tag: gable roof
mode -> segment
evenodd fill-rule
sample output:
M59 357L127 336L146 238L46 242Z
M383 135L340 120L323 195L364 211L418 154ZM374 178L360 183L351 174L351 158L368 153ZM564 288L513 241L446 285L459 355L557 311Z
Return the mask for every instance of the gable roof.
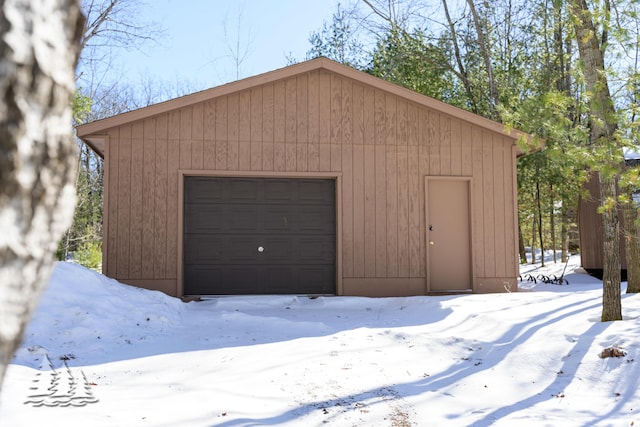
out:
M515 140L521 137L530 138L528 134L517 130L508 128L502 124L427 96L418 93L326 58L321 57L289 66L180 97L107 118L81 125L76 128L77 136L87 144L102 157L104 156L104 132L108 129L195 104L215 98L312 71L324 69L342 76L393 94L430 109L435 110L494 132L505 134Z

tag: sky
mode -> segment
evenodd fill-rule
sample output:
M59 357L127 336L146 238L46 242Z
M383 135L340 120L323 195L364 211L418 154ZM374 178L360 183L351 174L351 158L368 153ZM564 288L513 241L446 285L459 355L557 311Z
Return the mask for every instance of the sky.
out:
M114 78L136 83L144 77L169 82L180 80L197 83L202 89L235 80L238 70L240 79L287 66L287 56L302 60L310 47L308 39L311 33L321 29L324 21L330 22L333 13L337 10L338 0L152 0L140 9L140 21L154 21L164 28L166 34L158 44L146 44L141 50L119 51L116 56L119 60L111 70ZM237 70L229 49L235 47L237 41L241 51L247 51L246 59Z
M580 427L589 426L610 427L640 425L640 294L622 294L623 321L600 323L602 283L581 270L579 255L572 256L561 285L529 281L510 283L518 292L386 298L342 297L308 297L303 295L233 296L186 303L158 292L127 286L72 263L59 262L17 353L10 363L0 396L0 426L131 427L375 426ZM565 264L552 262L548 253L546 266L521 266L522 276L561 275Z

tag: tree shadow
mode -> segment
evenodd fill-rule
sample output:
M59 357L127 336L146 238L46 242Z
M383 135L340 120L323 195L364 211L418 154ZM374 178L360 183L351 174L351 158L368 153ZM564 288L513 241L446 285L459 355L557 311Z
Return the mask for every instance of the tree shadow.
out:
M616 404L606 413L594 416L592 421L584 426L597 426L604 425L609 420L611 416L621 411L626 403L631 402L640 386L640 361L634 360L623 360L617 362L620 364L627 363L631 363L631 372L625 374L626 384L618 384L618 398ZM622 296L622 302L624 307L624 300L628 298L633 298L638 294L627 294ZM611 323L610 321L607 325L608 327Z
M94 353L86 360L80 354L70 364L84 366L158 355L236 347L250 347L256 345L314 337L322 337L360 328L389 329L430 324L432 333L439 336L472 318L475 313L459 312L451 319L458 298L476 298L487 315L503 306L491 308L492 295L457 295L434 297L381 298L332 297L314 298L295 296L232 297L187 304L179 303L163 295L153 296L146 291L133 301L126 300L119 292L131 296L122 284L103 295L113 304L125 304L130 310L122 320L125 324L114 332L107 330L114 325L111 318L97 331L90 328L100 327L100 310L104 310L104 301L84 301L81 293L77 299L58 304L68 313L60 313L60 319L43 319L52 325L44 333L51 332L50 350L52 359L64 354L69 335L55 336L62 327L68 327L69 323L60 325L55 322L73 319L73 326L98 336L94 342L105 347L103 352ZM548 300L555 300L558 306L513 324L497 339L483 343L483 362L477 365L468 361L460 361L442 371L416 381L383 385L359 392L306 403L271 417L220 420L219 426L273 425L298 420L315 411L331 408L342 408L326 415L328 420L335 419L347 410L355 410L357 402L369 407L384 404L403 404L402 399L440 391L470 376L493 369L503 360L505 348L516 349L541 331L570 317L600 306L600 298L585 294L578 303L567 293L548 293ZM592 340L609 326L598 322L582 333L570 349L571 359L564 360L561 369L563 375L557 375L543 390L488 413L478 413L475 425L487 426L518 411L553 398L573 381L577 370L576 358L585 356L580 352L592 345ZM623 396L609 414L623 407L625 396L632 398L636 379L622 391ZM18 364L35 367L35 363L23 357ZM528 305L527 299L516 298L512 304ZM604 421L607 416L592 414L595 420ZM150 336L148 341L140 340L137 334ZM168 319L161 319L157 312L168 314ZM97 322L83 325L83 319ZM81 344L94 344L82 338ZM140 324L138 328L131 328L131 323ZM634 373L639 374L639 367L635 366ZM579 291L575 286L566 290ZM191 329L198 333L184 333ZM128 335L119 335L124 330Z
M496 421L525 408L531 407L550 399L562 398L564 391L571 383L576 376L580 364L575 361L575 357L585 358L586 354L580 354L576 349L589 348L593 342L594 337L603 332L611 325L608 323L597 322L599 323L593 323L587 331L582 332L572 349L577 351L569 351L565 359L554 380L542 390L533 395L504 407L495 410L487 414L481 419L473 423L475 427L483 427L493 425ZM589 308L597 307L600 304L596 304Z
M273 417L263 418L246 418L230 420L212 425L220 427L271 425L292 421L319 409L340 406L345 402L364 402L368 406L376 405L391 400L397 400L439 390L450 386L470 375L490 370L496 366L501 359L497 357L484 357L489 360L479 365L471 363L459 363L442 372L417 381L400 384L383 386L358 393L332 399L308 403ZM592 298L573 305L576 307L564 306L515 325L499 338L491 343L487 356L498 348L508 345L514 348L524 343L543 328L600 305L599 298ZM576 372L567 360L563 366L564 375L558 376L554 382L545 388L545 392L539 393L488 414L473 424L480 426L487 426L527 405L532 405L553 397L551 391L562 390L569 383ZM594 338L591 333L601 332L608 326L596 322L580 339L573 348L588 344L584 341Z

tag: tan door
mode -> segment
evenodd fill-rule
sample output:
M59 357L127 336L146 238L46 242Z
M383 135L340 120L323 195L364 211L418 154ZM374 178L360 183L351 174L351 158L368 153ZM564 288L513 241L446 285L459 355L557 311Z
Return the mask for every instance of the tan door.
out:
M427 283L429 292L467 291L472 289L471 250L470 193L470 181L463 179L426 178L426 182L427 242Z

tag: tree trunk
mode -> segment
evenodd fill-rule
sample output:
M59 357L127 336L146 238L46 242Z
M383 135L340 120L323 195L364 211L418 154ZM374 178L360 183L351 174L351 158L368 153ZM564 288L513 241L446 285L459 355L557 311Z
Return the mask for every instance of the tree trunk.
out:
M602 204L603 230L603 300L602 321L621 320L620 269L618 214L615 206L617 200L616 175L609 172L620 168L616 158L622 158L622 151L616 139L617 124L615 120L615 107L609 90L604 61L604 44L600 46L592 15L585 0L571 0L570 5L580 57L583 64L583 70L590 114L590 139L592 145L608 153L603 159L602 169L599 174L599 181Z
M568 253L568 243L569 239L568 237L569 227L568 223L569 221L568 210L566 206L566 200L562 200L561 217L561 244L562 248L561 255L561 262L566 264Z
M561 2L552 2L554 26L553 34L555 57L554 63L555 63L557 79L555 83L556 89L568 97L572 97L571 88L571 82L570 61L564 60L570 57L570 50L565 51L565 26L564 7ZM566 264L568 253L568 245L569 221L567 197L563 196L561 210L560 219L561 223L560 227L561 253L561 262ZM562 153L566 155L564 148ZM571 46L568 41L567 46ZM555 251L554 253L554 262L555 260ZM571 117L574 114L570 113ZM555 240L555 233L553 235Z
M553 187L551 184L550 191L550 196L551 201L550 210L550 224L551 244L551 248L553 252L553 262L555 263L557 262L556 249L557 245L556 241L555 218L555 209L553 201L555 200L555 195L553 191Z
M536 226L537 220L534 212L532 216L533 220L532 221L532 230L531 251L531 265L536 264L535 246L536 244Z
M536 194L537 212L538 230L539 240L541 251L541 267L545 267L545 259L544 250L543 235L542 212L541 200L540 195L540 183L536 181Z
M466 95L470 103L472 111L477 114L480 114L473 93L471 84L469 80L467 71L463 61L458 42L458 37L453 20L450 15L447 0L442 0L446 18L451 34L455 57L459 72L459 76L464 86Z
M604 266L603 277L603 306L601 320L606 321L622 320L621 307L621 296L620 283L621 279L620 268L621 270L619 247L619 235L620 233L618 215L617 209L614 208L604 209L602 214L603 218L603 262ZM608 200L615 199L617 191L616 186L616 180L608 177L604 174L600 172L599 179L602 200Z
M518 223L519 251L520 262L521 264L525 264L527 263L526 252L520 222Z
M637 217L637 209L631 195L629 195L629 201L623 204L622 208L623 212L624 225L623 230L626 257L627 273L627 293L640 293L640 243L638 235L638 228L636 223Z
M491 116L492 119L501 122L502 120L501 115L497 108L499 104L499 96L493 72L491 57L485 35L486 25L483 25L477 12L473 0L467 0L474 22L476 30L478 43L487 73L489 87Z
M74 70L78 54L78 45L83 26L83 20L77 0L63 0L40 2L25 0L0 0L0 231L0 337L0 385L31 314L49 277L58 241L71 222L74 208L75 146L72 136L71 96L75 85Z

